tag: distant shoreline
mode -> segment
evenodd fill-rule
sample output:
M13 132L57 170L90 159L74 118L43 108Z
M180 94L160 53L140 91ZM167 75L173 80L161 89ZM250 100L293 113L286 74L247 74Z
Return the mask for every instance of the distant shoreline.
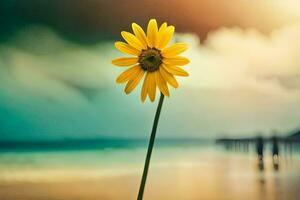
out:
M92 149L96 149L115 148L146 147L148 143L148 139L130 139L118 138L120 139L112 138L98 138L96 139L69 139L59 140L27 141L0 141L0 151L11 150L53 150L51 149L60 150L58 149L67 150L77 150ZM209 143L209 144L214 142L214 140L194 138L158 138L155 145L164 146L181 145L185 146L186 145L190 146Z

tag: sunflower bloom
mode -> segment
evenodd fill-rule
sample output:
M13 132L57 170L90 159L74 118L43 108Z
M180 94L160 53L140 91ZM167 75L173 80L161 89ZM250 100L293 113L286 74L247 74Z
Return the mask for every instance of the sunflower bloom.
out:
M163 23L159 28L155 19L151 19L148 24L147 31L147 35L144 31L138 24L132 23L133 34L125 31L120 32L126 42L121 42L119 41L115 43L115 46L119 51L132 56L128 57L117 58L111 61L113 64L120 67L130 67L119 75L116 80L117 83L126 83L125 92L127 94L131 93L143 78L144 80L141 91L141 99L143 103L148 96L153 103L155 99L157 87L163 95L170 96L169 91L169 85L177 89L179 85L174 76L188 76L188 72L177 66L182 66L189 63L188 59L178 55L186 50L187 50L187 45L183 43L176 43L168 47L167 46L173 36L175 28L174 26L168 26L167 23Z

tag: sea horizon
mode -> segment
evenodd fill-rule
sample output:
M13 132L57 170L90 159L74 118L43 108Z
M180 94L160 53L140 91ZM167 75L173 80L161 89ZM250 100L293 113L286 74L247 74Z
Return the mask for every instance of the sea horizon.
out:
M49 150L53 149L58 150L63 150L70 149L68 150L87 149L92 149L115 148L143 147L146 147L148 143L149 139L145 138L116 138L100 137L95 138L79 138L57 139L29 140L0 140L0 151L7 151L30 150ZM156 145L160 146L171 145L180 145L191 146L200 144L205 145L210 144L215 142L215 139L193 138L157 138Z

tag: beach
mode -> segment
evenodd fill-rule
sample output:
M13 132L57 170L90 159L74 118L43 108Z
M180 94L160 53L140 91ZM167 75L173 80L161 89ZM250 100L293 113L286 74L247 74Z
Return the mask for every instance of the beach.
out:
M158 147L154 152L146 187L144 199L149 200L193 200L204 199L213 200L256 199L261 200L270 199L284 199L291 200L296 199L300 194L300 180L299 176L300 162L298 154L280 158L280 167L278 171L273 168L271 156L266 156L264 170L259 170L255 154L251 152L229 152L211 145L202 148L194 147ZM122 149L115 149L80 151L54 152L1 153L0 176L0 200L58 200L67 199L78 200L82 199L89 200L95 199L104 200L130 200L135 199L137 194L143 165L143 156L145 148Z

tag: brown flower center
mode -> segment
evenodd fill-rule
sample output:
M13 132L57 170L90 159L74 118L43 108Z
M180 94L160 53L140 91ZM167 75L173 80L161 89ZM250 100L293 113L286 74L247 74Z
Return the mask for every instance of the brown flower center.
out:
M159 67L162 63L162 57L160 52L161 51L155 48L150 48L146 50L142 50L141 54L139 56L139 62L141 67L146 71L153 72L159 69Z

